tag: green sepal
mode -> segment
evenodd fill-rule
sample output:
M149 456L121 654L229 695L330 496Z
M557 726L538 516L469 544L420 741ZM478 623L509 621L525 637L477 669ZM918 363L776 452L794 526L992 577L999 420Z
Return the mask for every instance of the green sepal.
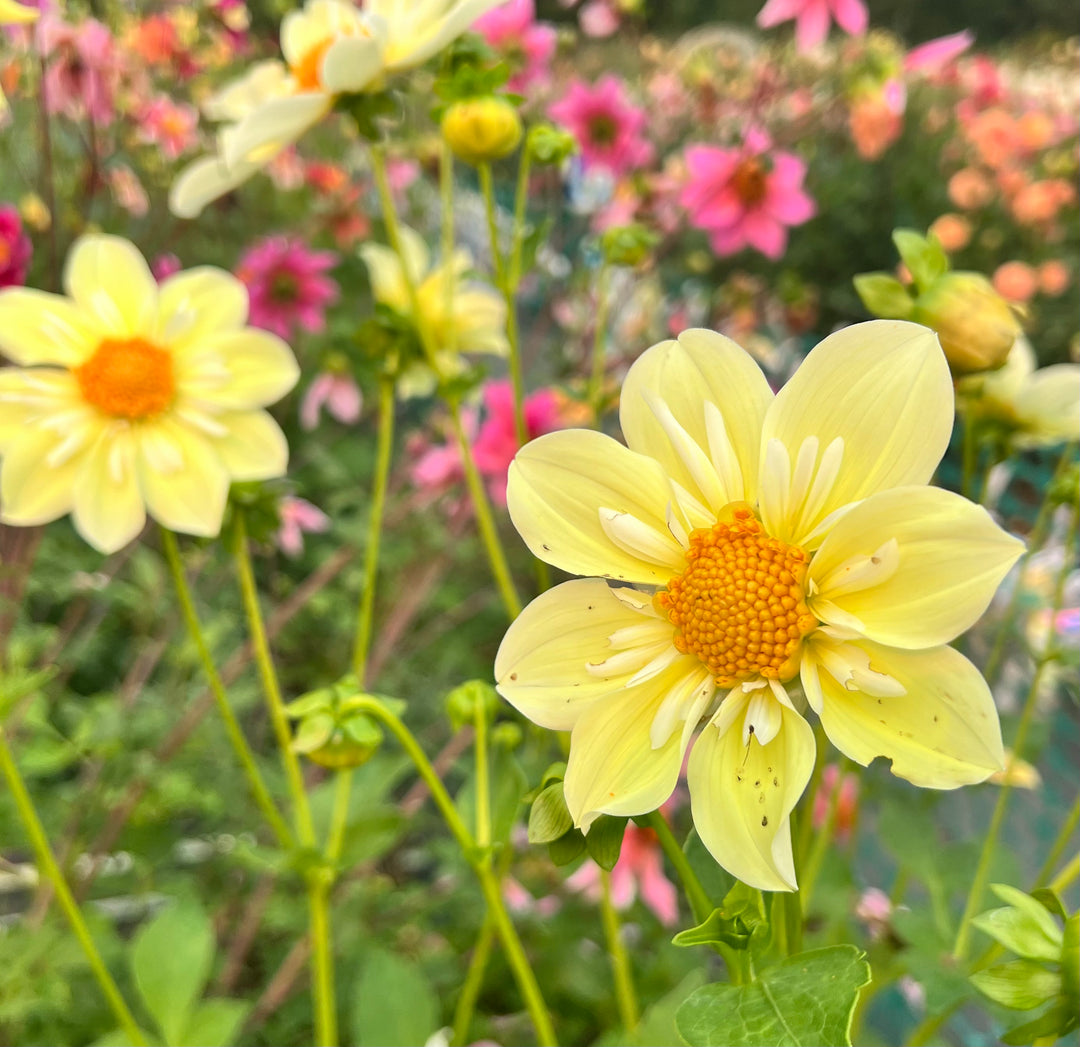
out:
M898 229L893 232L893 240L903 262L919 290L925 290L939 277L950 270L948 259L938 239L932 233L925 237L912 229Z
M549 844L555 842L573 828L573 820L568 810L564 795L562 781L556 781L544 789L534 800L531 807L528 824L528 841L533 844Z
M628 818L602 815L593 824L586 835L585 840L590 857L603 869L610 872L618 861L624 833Z
M1015 960L970 975L970 980L977 990L995 1002L1014 1010L1029 1010L1042 1005L1055 998L1061 987L1060 975L1047 969L1040 964L1029 960Z
M856 275L853 280L854 287L867 311L877 317L889 319L907 319L911 314L915 305L906 287L896 277L884 272L872 272Z

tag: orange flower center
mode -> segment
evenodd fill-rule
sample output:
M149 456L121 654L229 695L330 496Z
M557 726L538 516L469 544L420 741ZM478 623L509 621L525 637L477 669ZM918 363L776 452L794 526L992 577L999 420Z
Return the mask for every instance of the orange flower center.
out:
M308 49L297 63L291 67L291 72L298 85L300 91L305 92L322 90L320 72L322 59L335 40L335 36L328 36Z
M680 652L694 654L706 665L721 688L760 677L786 681L798 673L801 639L819 625L805 603L806 552L767 535L748 504L738 501L726 507L719 521L710 528L695 529L690 535L685 573L673 579L655 598L676 629L674 644Z
M752 158L748 158L741 161L732 176L732 183L736 193L742 203L748 206L753 206L759 203L765 198L767 189L767 177L765 168L759 160Z
M126 339L106 338L100 343L91 357L73 371L85 400L109 415L134 420L158 414L172 404L176 388L171 354L140 337Z

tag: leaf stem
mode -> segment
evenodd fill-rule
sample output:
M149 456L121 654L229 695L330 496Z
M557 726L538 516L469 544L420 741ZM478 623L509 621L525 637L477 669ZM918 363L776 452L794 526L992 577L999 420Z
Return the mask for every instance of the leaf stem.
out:
M600 872L601 895L600 900L601 915L607 947L612 968L616 999L621 1022L627 1040L632 1042L635 1038L640 1018L629 957L621 935L619 919L612 900L611 872L601 867Z

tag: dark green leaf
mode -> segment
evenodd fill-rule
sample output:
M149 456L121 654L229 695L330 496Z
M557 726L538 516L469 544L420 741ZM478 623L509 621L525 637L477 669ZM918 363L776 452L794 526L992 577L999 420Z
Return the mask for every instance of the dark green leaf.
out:
M618 860L627 821L627 817L615 817L602 815L593 823L585 837L586 846L590 856L603 869L611 871Z

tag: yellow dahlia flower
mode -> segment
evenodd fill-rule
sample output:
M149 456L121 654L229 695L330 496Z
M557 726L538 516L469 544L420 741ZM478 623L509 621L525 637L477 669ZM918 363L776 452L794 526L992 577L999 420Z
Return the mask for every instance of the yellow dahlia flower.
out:
M411 319L413 324L422 330L435 351L435 364L441 378L453 377L465 369L460 353L476 353L503 356L509 351L506 336L506 308L504 298L487 285L466 278L473 262L466 251L457 249L449 261L433 267L429 250L421 236L407 226L400 229L403 252L407 259L410 279L415 289L419 316L412 316L413 310L403 267L397 253L386 246L370 243L363 245L359 252L368 269L373 295L376 301ZM414 365L399 379L398 388L401 395L426 395L433 391L437 379L427 365Z
M11 0L0 0L0 25L32 23L38 19L40 13L37 9L29 7Z
M536 724L572 733L564 796L576 824L585 831L599 814L632 815L652 811L671 795L695 730L705 721L689 759L688 778L696 829L717 861L745 883L765 890L797 888L788 819L813 770L816 749L807 706L842 753L864 765L881 755L891 760L893 773L922 787L949 788L983 780L1003 766L1000 727L990 691L976 667L947 643L975 622L1023 547L980 508L955 494L927 485L947 446L953 423L953 396L948 365L932 331L904 321L875 321L843 329L823 341L776 396L753 360L733 342L711 331L692 330L646 351L630 369L622 393L619 419L628 447L599 432L572 430L545 435L520 450L509 472L508 505L514 524L535 555L570 573L595 576L560 584L534 600L511 626L496 657L499 692Z
M78 533L105 554L122 547L142 530L147 512L166 528L206 537L219 533L231 480L264 480L284 474L289 453L283 433L263 408L281 398L298 380L298 367L289 347L274 335L245 326L249 301L243 284L229 274L207 266L176 274L158 286L140 253L129 242L112 236L84 236L73 245L63 276L67 297L24 288L0 291L0 350L18 366L0 369L0 519L11 525L41 525L71 512Z
M180 173L170 193L170 208L181 217L195 217L208 203L238 186L327 115L340 96L384 89L390 76L418 66L437 54L500 0L367 0L362 10L348 0L308 0L301 10L290 12L281 23L280 44L284 61L262 61L211 99L205 108L210 119L229 121L220 134L218 155L197 160Z

